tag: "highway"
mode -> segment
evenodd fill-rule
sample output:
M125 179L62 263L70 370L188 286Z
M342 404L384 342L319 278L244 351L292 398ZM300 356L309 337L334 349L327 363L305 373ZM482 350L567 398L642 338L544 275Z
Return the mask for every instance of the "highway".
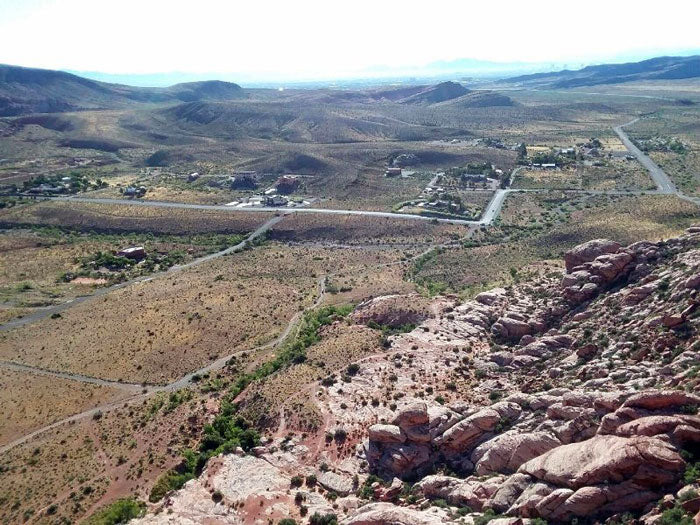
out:
M500 189L495 192L493 197L489 203L480 220L478 221L480 225L491 225L500 213L504 202L509 193L513 192L515 190L504 189Z
M682 195L670 179L667 174L646 155L634 145L622 128L630 125L638 121L638 118L613 128L615 132L623 143L629 152L636 157L639 162L646 168L657 186L660 192L668 194L673 194Z

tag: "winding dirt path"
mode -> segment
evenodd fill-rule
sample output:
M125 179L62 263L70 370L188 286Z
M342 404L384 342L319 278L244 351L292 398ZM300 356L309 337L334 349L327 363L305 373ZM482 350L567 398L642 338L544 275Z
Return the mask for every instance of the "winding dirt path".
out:
M130 397L120 399L70 416L35 430L0 447L0 455L9 450L62 425L78 421L125 405L138 403L155 394L162 392L171 392L188 386L195 375L201 375L222 369L230 359L244 354L276 347L285 341L305 313L318 307L326 296L325 281L326 275L318 280L318 295L312 304L295 314L290 320L286 327L276 338L269 342L251 349L244 350L225 356L166 385L158 386L150 385L139 385L119 383L120 387L137 390L141 392ZM77 374L67 374L56 372L5 362L0 362L0 366L6 363L8 367L70 379L98 384L104 383L108 386L114 386L115 382L103 380Z

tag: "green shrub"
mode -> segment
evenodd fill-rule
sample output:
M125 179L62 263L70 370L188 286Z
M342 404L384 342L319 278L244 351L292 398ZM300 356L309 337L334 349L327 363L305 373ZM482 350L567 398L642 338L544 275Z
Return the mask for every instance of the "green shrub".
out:
M331 513L322 515L317 512L310 517L309 522L312 525L337 525L337 516Z
M693 463L689 463L686 467L683 478L684 483L687 484L695 483L696 481L700 480L700 462Z
M693 518L685 512L683 508L677 505L672 508L664 511L661 516L658 522L661 525L693 525Z
M146 507L145 503L131 498L127 498L118 500L108 506L97 512L87 519L86 525L115 525L128 523L132 519L138 518L144 515Z
M247 451L260 444L260 435L245 419L237 415L235 407L227 401L222 401L219 415L209 424L205 425L199 448L199 454L191 450L186 450L183 454L183 461L178 467L161 475L152 489L148 500L154 503L161 500L169 491L179 489L188 481L201 473L208 459L219 454L233 452L238 446Z
M482 516L479 516L474 519L474 525L485 525L492 520L500 517L494 510L489 508L485 510Z
M180 473L175 470L171 470L164 473L158 478L149 495L149 502L154 503L160 501L168 492L182 488L186 482L192 479L195 477L193 472L184 472Z
M301 487L304 481L303 477L299 475L296 475L291 478L290 483L291 487Z

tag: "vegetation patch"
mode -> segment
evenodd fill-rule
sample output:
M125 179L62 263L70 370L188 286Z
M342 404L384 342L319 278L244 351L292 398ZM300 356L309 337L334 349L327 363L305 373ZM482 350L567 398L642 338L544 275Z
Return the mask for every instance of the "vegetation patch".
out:
M141 517L145 514L146 506L144 502L131 498L124 498L116 501L103 509L98 511L85 521L86 525L116 525L128 523L131 520Z

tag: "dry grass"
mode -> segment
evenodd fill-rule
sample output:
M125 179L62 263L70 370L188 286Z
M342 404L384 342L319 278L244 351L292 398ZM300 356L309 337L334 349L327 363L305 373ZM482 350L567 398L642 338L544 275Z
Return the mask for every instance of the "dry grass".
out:
M78 229L114 232L154 232L171 234L218 233L248 233L271 217L273 213L249 213L228 211L180 209L108 204L99 204L64 202L52 201L0 211L0 225L47 225Z
M194 268L128 287L86 302L63 313L61 319L48 319L4 333L0 353L5 358L52 369L72 371L105 378L160 383L170 381L219 357L267 342L280 333L294 314L313 300L316 280L309 272L315 261L300 261L300 253L281 254L276 248L249 251L218 259ZM47 343L45 333L53 334Z
M600 207L610 202L611 197L600 195L575 194L554 190L545 192L529 193L513 193L509 195L504 204L498 223L506 227L519 227L531 229L550 228L554 225L568 221L572 213L578 210Z
M563 252L578 244L594 238L609 238L624 244L646 239L653 240L671 237L680 233L685 227L697 221L698 211L695 205L671 196L649 196L596 198L578 209L570 208L570 218L566 221L548 226L540 223L521 225L523 220L518 211L511 208L509 222L514 225L492 230L476 238L485 244L475 246L470 244L434 252L413 272L413 278L421 284L442 283L450 290L471 292L493 285L511 281L511 267L522 274L522 268L541 259L558 259ZM523 203L525 208L543 216L541 205L532 201Z
M376 297L384 295L403 294L415 291L414 283L407 282L404 278L405 271L409 264L407 261L400 264L387 263L381 267L373 266L365 268L358 268L351 272L342 271L331 276L328 280L328 287L334 290L334 293L327 295L324 302L328 304L338 304L357 303L370 297ZM397 260L400 255L396 253Z
M117 388L107 387L27 372L10 370L0 368L0 445L10 442L38 428L48 425L65 417L129 395L129 393Z
M581 181L581 186L584 189L595 190L652 190L657 188L646 170L637 161L629 161L617 158L605 160L605 166L579 166L576 171Z
M566 169L546 170L536 170L524 170L518 173L511 187L521 189L537 189L541 188L546 189L580 189L580 180L575 171Z
M288 216L268 232L268 237L277 240L307 242L307 241L340 243L345 244L365 244L414 245L423 243L437 243L456 239L465 235L468 229L464 226L436 223L429 221L360 216L309 214L305 213Z
M89 300L62 313L61 319L47 319L0 334L0 357L55 370L69 371L111 379L156 383L169 382L220 357L269 342L283 331L292 317L317 297L317 280L328 274L348 276L358 275L358 290L347 294L361 299L372 290L403 290L405 285L399 282L397 272L382 274L371 280L361 274L371 265L387 265L398 261L401 252L360 249L345 249L296 246L288 247L273 244L207 262L196 267L117 290L105 296ZM46 341L45 333L52 333L50 341Z
M73 522L91 513L98 507L119 498L133 495L145 501L155 479L165 470L180 462L180 451L189 446L195 446L203 424L213 416L212 412L218 404L196 395L191 400L169 409L167 399L152 398L142 402L135 402L105 413L99 418L85 418L74 424L62 425L4 453L2 458L3 482L0 486L0 522L9 524L22 523L27 517L37 523L48 524L55 523L62 518ZM50 505L56 505L53 514L46 513Z
M669 152L654 152L650 153L650 158L665 171L677 186L682 191L689 195L700 196L700 141L696 144L692 145L692 149L684 154L680 154Z

